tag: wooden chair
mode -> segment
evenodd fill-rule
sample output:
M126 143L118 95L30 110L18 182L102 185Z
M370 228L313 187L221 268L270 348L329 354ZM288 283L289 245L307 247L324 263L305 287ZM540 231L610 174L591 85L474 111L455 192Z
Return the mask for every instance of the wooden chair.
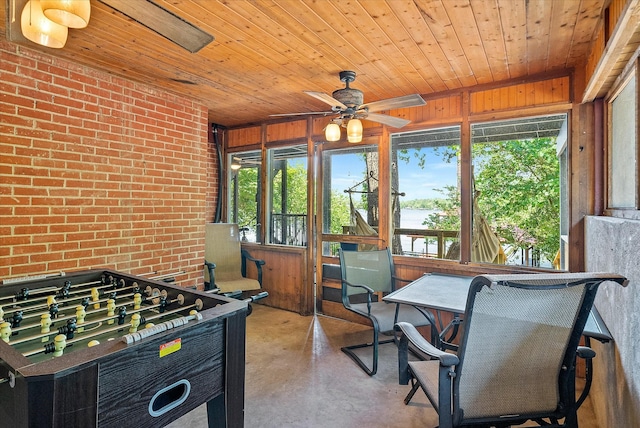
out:
M262 266L266 263L262 260L253 258L248 251L241 248L238 224L226 223L208 223L205 229L205 291L217 290L222 293L240 293L244 291L259 290L262 286ZM246 278L247 261L254 262L257 269L257 279Z
M423 390L439 416L439 428L466 427L507 427L533 421L541 426L578 428L575 388L575 369L576 357L593 358L596 354L589 348L579 346L579 341L588 318L599 284L609 280L625 285L626 279L616 274L570 273L564 274L537 274L478 276L471 283L466 306L462 336L457 355L433 347L410 323L398 323L396 327L402 331L399 348L399 373L401 385L411 381L413 387L405 399L407 405L419 387ZM409 344L433 359L423 361L408 361Z

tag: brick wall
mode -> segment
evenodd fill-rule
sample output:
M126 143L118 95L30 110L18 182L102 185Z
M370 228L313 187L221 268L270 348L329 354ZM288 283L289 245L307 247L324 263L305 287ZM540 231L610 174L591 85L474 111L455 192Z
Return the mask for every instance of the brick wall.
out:
M138 274L156 271L163 273L185 270L186 274L176 278L185 286L201 283L205 221L211 221L214 210L210 207L215 187L207 185L207 173L215 180L213 156L215 151L208 147L207 110L198 102L9 43L0 38L0 278L105 267Z

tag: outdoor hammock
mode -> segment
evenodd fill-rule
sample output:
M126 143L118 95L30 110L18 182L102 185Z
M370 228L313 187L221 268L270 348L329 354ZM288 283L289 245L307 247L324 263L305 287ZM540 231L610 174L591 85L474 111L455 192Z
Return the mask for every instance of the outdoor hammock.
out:
M498 237L492 229L487 221L482 215L477 202L480 192L475 190L473 204L473 224L471 254L471 262L502 264L506 264L506 256L501 245ZM445 257L448 259L459 259L460 255L460 246L459 241L452 244L449 248Z

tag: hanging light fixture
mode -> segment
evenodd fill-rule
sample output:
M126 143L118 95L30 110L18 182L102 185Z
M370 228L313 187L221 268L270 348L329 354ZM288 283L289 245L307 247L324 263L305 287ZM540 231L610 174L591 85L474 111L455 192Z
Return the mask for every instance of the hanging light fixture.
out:
M336 121L331 121L333 122L329 123L325 129L325 137L326 141L331 142L335 142L340 140L341 135L340 126Z
M44 15L55 23L71 28L85 28L88 24L90 17L90 13L91 9L90 0L40 0Z
M363 128L362 123L359 119L353 119L349 120L347 127L347 134L348 142L353 143L357 143L362 141L363 132Z
M65 45L68 35L68 27L56 23L48 19L43 13L39 0L29 0L26 4L21 15L21 29L22 33L28 40L47 47L56 48L61 48Z
M242 165L240 164L241 159L236 157L232 157L232 161L230 166L231 170L236 171L240 169Z

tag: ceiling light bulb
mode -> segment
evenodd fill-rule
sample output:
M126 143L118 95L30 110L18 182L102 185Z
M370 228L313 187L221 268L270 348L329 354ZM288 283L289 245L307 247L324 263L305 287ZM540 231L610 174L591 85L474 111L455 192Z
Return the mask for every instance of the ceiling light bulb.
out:
M90 18L90 13L91 9L90 0L40 0L44 15L51 20L61 25L71 28L83 28L87 26Z
M241 159L235 157L233 158L230 166L231 170L236 171L240 169L242 165L241 164Z
M340 127L337 123L333 122L330 122L325 129L325 137L326 141L331 142L339 141L340 139L341 134Z
M43 13L39 0L31 0L26 3L21 15L21 30L23 34L28 40L47 47L56 48L62 48L66 42L68 34L68 28L58 24L48 19Z
M357 143L362 141L363 132L363 128L362 123L359 119L352 119L348 122L347 129L347 134L348 142L353 143Z

